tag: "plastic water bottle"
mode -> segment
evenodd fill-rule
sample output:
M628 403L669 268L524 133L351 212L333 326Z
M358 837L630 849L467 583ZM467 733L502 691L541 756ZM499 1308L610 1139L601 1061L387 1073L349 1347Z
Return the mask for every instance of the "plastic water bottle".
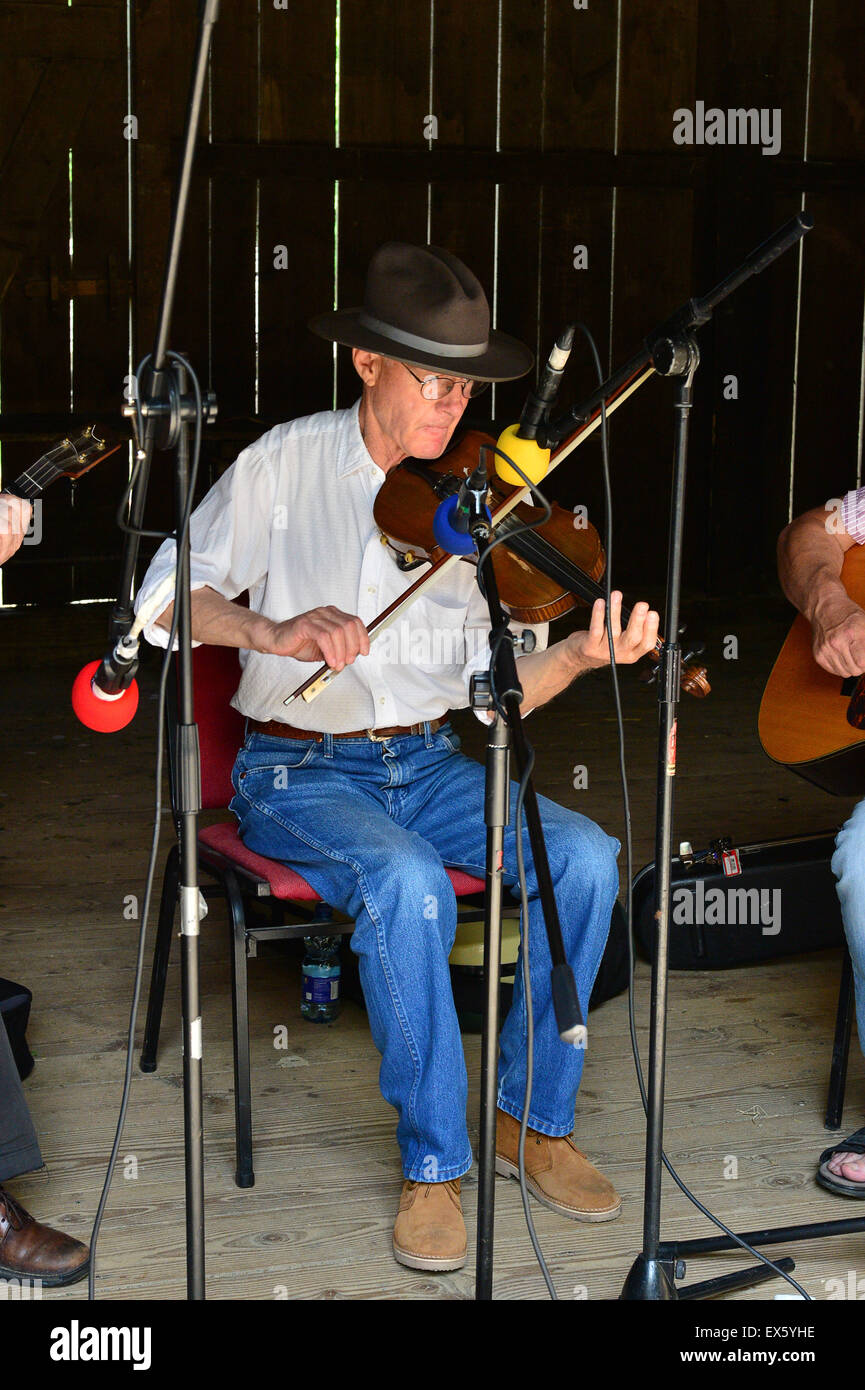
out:
M302 966L301 1015L309 1021L326 1023L334 1021L340 1013L340 977L341 971L339 959L340 937L310 934L304 937L305 953ZM314 920L325 921L333 915L327 908L327 915L317 912Z

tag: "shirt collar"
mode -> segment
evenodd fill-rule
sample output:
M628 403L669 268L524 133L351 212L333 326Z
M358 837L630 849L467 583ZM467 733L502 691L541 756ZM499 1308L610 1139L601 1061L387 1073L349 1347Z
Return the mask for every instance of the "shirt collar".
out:
M384 475L382 471L372 458L366 447L359 425L360 397L353 406L345 412L346 418L340 446L340 454L337 465L337 476L341 478L372 466Z

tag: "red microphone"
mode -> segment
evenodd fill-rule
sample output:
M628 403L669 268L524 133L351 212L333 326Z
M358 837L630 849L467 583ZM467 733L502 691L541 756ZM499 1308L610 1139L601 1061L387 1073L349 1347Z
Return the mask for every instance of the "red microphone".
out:
M74 713L85 726L96 732L115 732L127 726L135 715L139 701L138 683L133 679L127 688L115 694L106 693L100 690L94 679L103 663L97 660L87 664L78 674L72 688L72 705Z
M120 638L111 652L101 661L90 662L78 674L72 687L72 707L79 720L87 727L97 732L115 732L129 725L137 710L139 701L138 685L134 678L138 665L139 635L148 622L163 610L175 586L175 572L171 571L162 581L148 600L143 603L128 633Z

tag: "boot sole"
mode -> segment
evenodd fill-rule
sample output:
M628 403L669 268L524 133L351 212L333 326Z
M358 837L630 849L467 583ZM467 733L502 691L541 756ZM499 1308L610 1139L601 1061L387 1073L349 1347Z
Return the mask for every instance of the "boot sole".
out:
M461 1268L466 1263L467 1251L461 1257L430 1257L404 1251L393 1242L393 1252L396 1260L402 1265L419 1270L444 1272Z
M587 1223L601 1223L615 1219L620 1215L622 1204L620 1199L615 1208L600 1212L574 1209L554 1201L538 1187L531 1177L527 1175L526 1180L527 1189L533 1197L546 1207L565 1217ZM497 1155L495 1161L495 1170L498 1175L512 1178L519 1182L519 1170L517 1166Z
M42 1288L55 1288L62 1287L76 1283L88 1276L90 1267L89 1257L85 1264L70 1272L61 1275L31 1272L24 1272L5 1267L0 1263L0 1278L8 1280L12 1279L39 1282Z

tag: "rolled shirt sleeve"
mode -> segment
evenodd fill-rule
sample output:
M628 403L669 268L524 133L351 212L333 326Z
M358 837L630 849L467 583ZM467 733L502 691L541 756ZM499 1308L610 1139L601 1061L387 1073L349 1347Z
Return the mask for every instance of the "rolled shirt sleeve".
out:
M273 467L261 447L267 440L266 434L263 439L245 449L211 489L190 519L190 577L192 590L209 587L231 601L247 590L252 592L263 583L267 573L274 526L275 479ZM135 600L136 614L148 602L164 579L174 571L176 564L176 541L171 537L163 543L152 560ZM155 624L170 600L143 627L143 636L153 645L167 647L169 632Z

